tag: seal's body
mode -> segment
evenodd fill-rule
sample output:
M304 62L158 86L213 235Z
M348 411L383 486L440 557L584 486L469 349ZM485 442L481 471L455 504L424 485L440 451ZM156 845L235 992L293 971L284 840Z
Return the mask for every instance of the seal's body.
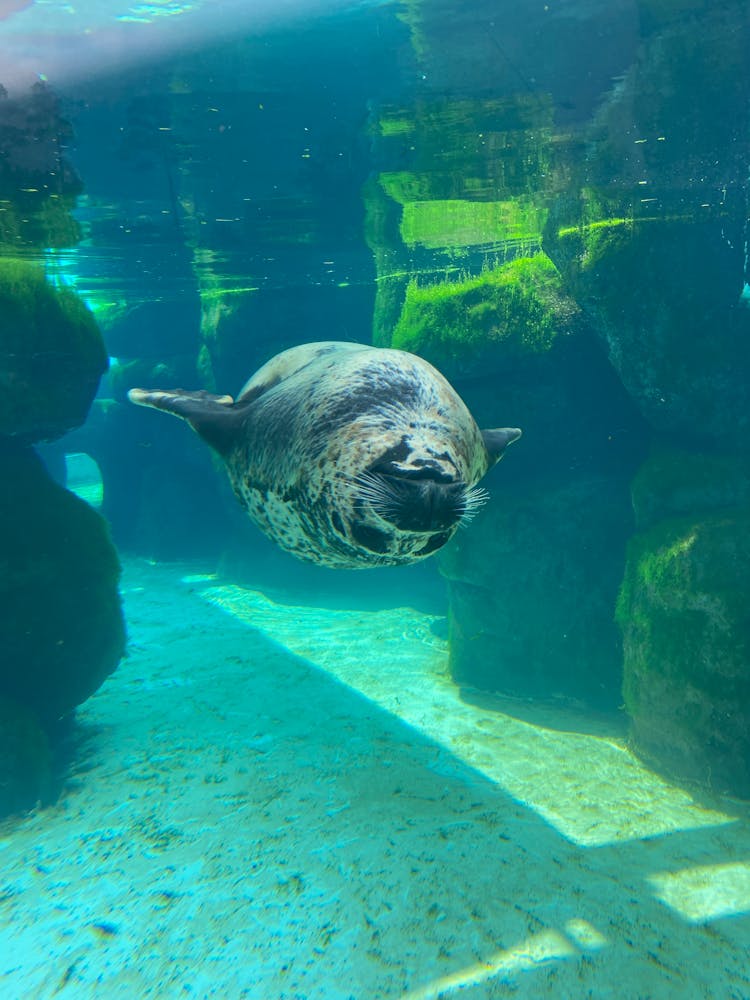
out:
M508 428L481 432L460 397L429 363L406 352L341 342L324 342L297 346L271 359L246 384L236 400L203 392L130 390L132 402L165 410L184 418L224 459L234 491L254 522L284 549L305 560L332 567L347 568L405 564L424 558L445 544L462 521L468 520L487 495L475 485L521 431Z

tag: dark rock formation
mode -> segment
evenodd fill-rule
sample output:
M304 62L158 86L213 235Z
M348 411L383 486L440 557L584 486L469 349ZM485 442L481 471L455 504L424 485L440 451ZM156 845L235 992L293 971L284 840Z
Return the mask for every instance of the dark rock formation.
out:
M2 207L0 214L0 244L18 253L50 247L60 248L75 245L80 237L79 227L71 213L76 197L82 191L82 184L65 153L72 136L71 124L61 116L58 98L45 83L38 81L27 94L10 97L0 82L0 200Z
M625 674L624 687L625 704L630 718L633 743L638 752L668 772L704 783L717 790L750 797L750 628L746 606L750 587L750 510L732 515L668 520L634 539L629 548L627 570L617 610L623 633Z
M488 90L452 96L426 91L409 107L384 108L372 116L373 156L381 171L365 187L366 231L379 274L373 333L374 342L415 352L435 364L456 386L481 426L519 425L525 435L488 483L493 498L480 519L441 555L441 570L449 580L452 671L461 683L523 696L560 696L611 707L620 701L621 653L612 615L632 524L627 479L642 457L649 433L554 264L542 250L549 201L567 177L557 174L554 97L540 89L530 92L509 81L494 59L482 75ZM409 12L419 59L441 75L455 69L455 61L438 70L431 48L441 30L431 8L414 4ZM462 40L439 38L456 61ZM481 61L484 45L476 36L472 41ZM493 19L482 29L492 35Z
M44 724L51 724L90 696L117 665L125 650L125 632L118 590L120 566L104 520L84 502L52 481L34 451L6 440L0 443L0 618L0 697L14 700L36 714Z
M34 713L16 702L0 697L0 817L30 809L40 802L49 801L53 786L53 755L47 734Z
M602 707L616 707L620 699L621 649L612 614L622 573L626 540L632 528L632 515L624 483L607 477L588 477L568 483L522 488L497 486L492 503L471 527L446 548L439 565L450 583L450 659L452 674L460 683L523 697L573 699ZM509 455L507 475L512 478Z
M745 797L750 796L750 546L750 467L746 461L660 450L642 467L633 485L634 506L641 531L630 541L625 575L616 610L624 645L624 696L634 748L656 766L674 775Z
M99 330L92 314L78 296L66 289L56 290L48 284L42 267L21 260L1 259L0 265L0 433L30 442L57 438L70 429L83 423L97 389L100 377L107 369L107 356Z
M647 2L642 12L650 31L634 63L587 130L585 157L579 147L570 147L570 183L564 195L554 200L545 231L544 248L559 268L568 291L584 309L608 350L611 361L644 417L662 434L669 434L678 447L702 446L737 452L750 449L750 311L744 291L747 202L747 136L750 125L750 77L747 55L750 34L745 3L683 5Z
M10 99L0 86L0 420L0 815L27 809L53 797L62 719L96 690L124 654L125 632L118 590L120 567L104 521L92 508L52 480L30 444L54 440L84 423L109 359L99 329L86 303L67 287L53 288L41 263L44 250L74 245L81 234L70 212L82 185L64 156L71 127L60 117L57 100L44 84L36 84L27 96ZM58 476L64 475L64 451L51 445L48 460Z

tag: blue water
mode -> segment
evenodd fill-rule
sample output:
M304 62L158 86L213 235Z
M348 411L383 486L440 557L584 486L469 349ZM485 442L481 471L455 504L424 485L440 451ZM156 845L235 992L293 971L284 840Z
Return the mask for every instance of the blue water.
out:
M0 729L0 996L9 998L192 997L228 1000L424 1000L500 998L750 1000L750 776L749 709L750 370L747 253L750 76L747 2L687 0L315 2L14 2L0 3ZM360 495L354 535L373 563L398 517L437 524L437 487L406 493L447 462L462 439L487 502L429 557L404 566L334 570L292 557L237 504L215 436L128 402L128 389L205 390L227 403L259 368L282 351L323 340L413 351L441 371L472 413L460 433L454 411L433 452L415 454L418 417L406 419L397 387L365 394L364 413L387 416L374 436L381 504ZM108 366L86 377L64 318L25 289L41 273L54 299L74 293L95 317ZM304 394L270 432L262 502L303 507L309 467L278 487ZM521 427L521 438L493 468L478 429ZM340 409L318 422L342 434ZM305 509L293 530L313 530Z

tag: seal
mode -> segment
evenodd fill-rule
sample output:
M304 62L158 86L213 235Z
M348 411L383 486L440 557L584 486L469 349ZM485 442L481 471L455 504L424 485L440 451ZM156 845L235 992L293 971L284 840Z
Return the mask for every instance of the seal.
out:
M130 389L131 402L164 410L183 418L223 458L234 492L256 525L283 548L301 559L334 568L360 568L411 563L431 555L445 544L460 526L470 520L488 496L477 484L522 432L514 427L480 431L465 404L444 377L426 361L406 352L345 342L321 342L296 346L272 358L247 382L236 399L204 392Z

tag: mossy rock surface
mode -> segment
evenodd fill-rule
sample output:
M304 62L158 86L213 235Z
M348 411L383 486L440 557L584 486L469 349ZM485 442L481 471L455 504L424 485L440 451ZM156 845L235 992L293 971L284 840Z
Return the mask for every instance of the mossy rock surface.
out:
M720 790L750 798L750 507L716 514L668 519L635 536L629 546L626 570L617 605L617 618L624 637L624 697L635 750L667 772Z
M81 238L80 228L72 213L77 195L82 191L81 181L65 154L71 143L73 132L71 125L62 115L59 99L46 83L37 80L26 94L17 93L11 98L4 88L0 89L0 200L2 207L0 214L0 245L16 253L74 246Z
M610 360L640 410L653 427L683 446L745 451L750 443L750 309L739 299L742 286L741 263L721 235L729 222L720 218L701 220L626 220L615 216L562 232L555 257L573 294L606 344Z
M125 631L118 588L120 565L105 522L90 506L52 481L34 451L7 440L0 442L0 697L11 699L36 713L44 725L66 714L90 696L117 666L125 650Z
M378 169L363 188L366 211L365 236L375 258L378 291L373 317L373 343L389 347L410 278L419 278L419 288L442 285L447 275L458 284L497 268L500 262L540 254L547 212L546 199L539 179L551 173L551 141L554 107L547 93L473 97L423 97L407 107L382 108L372 122L373 160Z
M499 362L506 364L549 352L560 331L570 325L577 312L575 305L563 295L558 273L546 254L538 254L532 257L520 258L474 277L423 285L414 280L407 287L403 309L392 335L392 347L421 355L449 375L466 374Z
M568 289L607 346L612 363L646 420L675 446L750 454L750 309L742 294L746 273L747 164L736 138L750 130L750 77L747 73L750 26L745 2L709 3L705 0L643 0L637 5L648 31L637 58L597 114L586 134L586 156L580 157L580 147L570 146L570 179L563 194L552 200L542 246L559 268Z
M54 439L84 422L102 375L107 369L107 353L94 317L82 300L71 290L54 288L47 283L42 267L21 260L0 258L0 434L17 437L29 442Z
M621 676L621 646L614 620L614 608L624 564L626 543L632 524L627 480L599 477L525 490L500 490L470 529L461 533L440 553L440 570L450 583L450 663L452 674L459 683L520 697L570 699L604 708L616 708L620 701Z

